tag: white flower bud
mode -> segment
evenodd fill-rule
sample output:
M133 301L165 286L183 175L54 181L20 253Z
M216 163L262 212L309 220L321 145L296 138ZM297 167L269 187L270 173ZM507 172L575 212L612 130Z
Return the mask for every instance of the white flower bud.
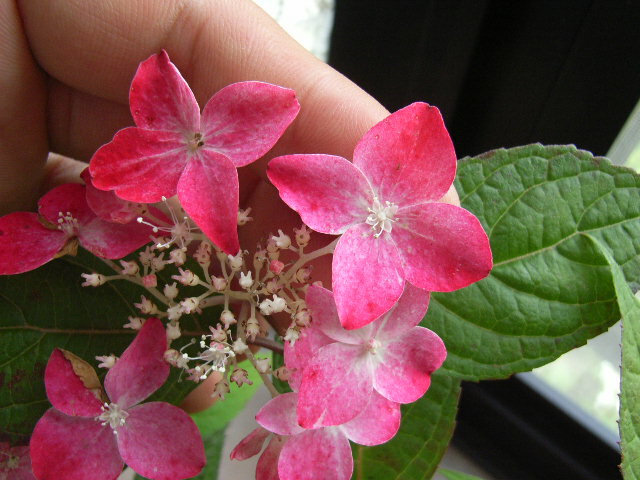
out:
M255 317L250 317L247 321L246 329L245 329L247 337L251 341L255 340L255 338L260 332L260 328L259 323Z
M186 261L186 249L175 249L170 252L169 257L170 255L170 262L179 267L183 265Z
M81 275L85 280L81 285L86 287L87 286L97 287L104 284L106 280L105 276L97 273L88 274L83 272Z
M238 226L242 226L254 219L248 215L251 213L251 208L247 208L246 210L239 209L238 211L237 218L237 224Z
M248 350L248 346L247 345L242 339L238 338L232 345L232 348L235 354L239 355L242 354Z
M130 261L120 260L120 263L122 267L121 274L124 275L129 275L133 276L137 275L139 271L139 267L137 263Z
M180 303L182 311L187 314L190 314L194 312L200 312L199 305L199 299L196 297L190 297L181 301Z
M170 300L174 299L178 296L179 292L176 282L173 282L175 283L165 285L163 291L164 295Z
M128 319L129 322L127 324L123 325L123 328L129 328L135 330L140 330L145 322L145 319L138 317L129 316Z
M271 360L268 358L256 358L256 368L258 372L263 373L267 373L270 371L271 367Z
M237 321L235 318L234 314L229 310L225 309L221 314L220 319L223 323L225 325L225 329L229 329L230 326L237 323Z
M100 362L98 366L100 368L104 368L108 369L112 368L115 364L118 358L114 355L113 354L106 356L97 356L94 358Z
M310 239L310 233L305 224L299 229L294 229L296 241L299 247L304 247L309 243Z
M234 256L235 255L228 255L228 261L230 268L234 271L239 271L242 267L244 262L241 250L239 253Z
M212 286L218 291L223 291L227 286L227 282L224 278L220 277L217 277L213 276L212 278L211 276Z
M245 276L245 272L242 272L240 274L239 284L243 289L248 290L252 287L253 284L252 273L250 270Z
M278 231L279 235L277 236L273 236L271 237L274 241L277 247L281 249L288 249L291 245L291 240L289 236L283 233L283 232L280 228Z
M170 342L177 339L181 337L181 332L180 327L178 322L171 322L166 326L166 330L167 340Z
M179 304L172 306L168 308L166 312L169 320L177 320L183 315L182 306Z
M179 268L180 275L172 275L172 279L176 280L180 283L184 285L190 286L194 286L198 285L199 281L198 276L189 270L184 270L181 268Z

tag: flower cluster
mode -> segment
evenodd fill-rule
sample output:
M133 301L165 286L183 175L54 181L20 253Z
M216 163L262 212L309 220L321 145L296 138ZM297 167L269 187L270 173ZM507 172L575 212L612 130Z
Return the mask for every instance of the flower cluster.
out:
M130 108L136 126L123 129L96 152L82 178L85 184L61 185L40 199L39 214L20 212L0 218L0 235L5 241L0 253L0 275L30 271L58 256L75 253L79 245L101 258L112 273L86 272L81 284L90 289L114 281L130 281L145 291L123 328L139 331L134 340L119 358L112 354L95 357L107 371L103 389L90 366L68 351L54 350L45 373L46 392L53 406L36 425L29 448L36 479L96 478L115 480L125 463L151 479L179 479L198 474L204 463L204 451L196 428L186 415L168 403L142 402L166 380L170 366L180 369L186 379L199 383L215 372L219 377L213 396L224 400L231 384L252 383L237 359L246 355L274 397L257 414L258 427L233 450L232 458L244 459L262 452L256 472L257 480L309 478L347 480L354 469L349 442L374 446L392 439L401 424L400 405L418 400L428 390L432 374L444 361L447 349L435 333L419 325L426 313L431 291L452 291L486 277L493 265L488 240L478 220L463 208L438 201L451 187L456 171L456 155L438 110L420 102L396 112L370 130L356 146L353 161L331 155L288 155L270 161L267 174L286 204L299 213L304 225L290 233L276 227L251 253L240 248L238 229L252 220L250 209L240 209L237 168L252 163L271 149L300 110L293 90L258 82L241 82L222 89L200 110L195 97L165 51L141 63L130 89ZM313 260L332 254L332 290L313 280ZM284 353L285 366L273 371L269 358L256 358L253 345ZM309 252L311 230L338 236L330 244ZM292 392L280 394L271 381L271 375L289 382ZM185 330L185 318L193 319L196 331ZM284 347L273 339L273 333L284 339Z

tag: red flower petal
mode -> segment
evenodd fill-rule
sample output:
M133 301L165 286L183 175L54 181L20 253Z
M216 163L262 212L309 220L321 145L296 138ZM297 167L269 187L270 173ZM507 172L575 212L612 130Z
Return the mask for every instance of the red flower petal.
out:
M284 350L285 364L290 371L289 384L294 391L298 391L304 370L315 354L320 348L328 344L333 343L332 339L328 337L317 328L314 321L309 327L302 330L299 338L292 347L290 342L285 342Z
M400 260L396 247L385 234L377 239L372 235L370 225L361 224L349 229L340 239L336 247L332 262L332 279L333 291L341 323L346 329L356 329L368 324L390 309L402 294L404 283Z
M256 480L281 480L278 474L278 462L281 451L287 439L274 435L267 445L267 447L260 457L256 467Z
M203 110L201 130L206 149L211 149L228 157L236 167L244 166L256 160L270 150L296 116L300 107L293 90L262 82L249 81L228 85L213 96Z
M269 178L279 191L280 196L286 204L299 213L304 223L314 230L322 233L335 234L342 234L351 226L365 221L369 213L367 209L372 205L373 199L371 187L362 173L344 158L330 155L291 155L276 158L270 161L267 172Z
M54 225L58 225L59 213L67 214L68 211L73 218L77 220L79 228L90 221L96 216L87 203L86 198L86 186L79 184L70 183L61 185L51 190L41 197L38 203L39 211L40 215Z
M374 389L382 395L393 402L404 403L411 403L422 397L429 387L431 380L431 374L442 365L446 357L446 350L442 341L434 332L422 327L414 327L396 340L385 345L380 351L382 359L375 371Z
M371 446L385 443L395 436L400 426L401 418L400 404L388 400L380 395L374 392L367 407L362 413L352 420L341 427L351 441L363 445Z
M48 410L38 422L32 435L30 445L33 472L39 480L89 479L94 480L115 480L120 474L124 464L118 450L113 432L108 426L104 427L98 422L91 418L74 417L66 415L52 408Z
M398 211L398 222L394 224L391 235L398 248L403 264L405 279L417 287L430 291L450 291L465 287L487 276L492 268L492 256L488 238L477 218L463 208L444 203L428 203L404 209Z
M310 430L288 439L281 451L278 466L278 470L281 480L350 480L353 470L353 459L349 442L344 433L338 428L328 428Z
M82 227L78 233L78 238L81 245L99 257L110 259L120 259L151 241L151 235L154 235L151 227L147 225L135 223L122 224L116 223L111 223L96 217L90 222Z
M153 55L140 64L131 85L129 99L131 113L137 126L141 128L152 130L162 130L180 132L199 132L200 111L196 100L190 88L176 67L170 62L168 54L164 50L158 54Z
M81 379L75 372L71 363L60 349L54 349L48 361L45 372L45 385L48 399L55 408L67 415L93 418L101 414L102 401L95 391L88 389ZM95 387L100 388L99 382Z
M445 194L453 182L456 170L456 156L454 148L441 116L439 110L424 103L414 103L394 113L370 129L357 144L354 154L354 165L361 169L373 186L380 201L389 201L400 206L438 200Z
M67 237L62 231L46 229L40 222L38 215L31 212L15 212L0 218L0 242L2 246L0 250L0 275L10 275L22 273L33 270L52 260L63 247L67 241Z
M112 402L118 404L121 408L125 409L142 401L158 389L166 380L169 374L169 366L164 359L164 353L167 348L166 332L162 322L156 318L148 318L135 338L116 363L106 375L104 383L106 391Z
M298 406L298 423L305 428L314 428L320 426L329 426L343 424L356 417L368 405L373 389L373 366L365 354L364 346L348 345L341 343L332 343L320 349L305 369L300 387Z
M233 450L230 455L230 459L241 460L245 460L258 454L262 449L265 441L272 433L261 427L257 427L239 443Z
M308 288L305 300L312 313L313 320L311 326L303 331L303 333L310 330L319 330L331 340L353 345L357 345L361 344L364 337L362 329L350 330L346 330L340 322L333 293L322 287L312 285ZM298 339L296 346L301 342Z
M127 464L139 474L153 480L173 480L189 478L199 474L206 462L202 440L198 429L192 419L181 409L164 402L151 402L131 408L124 426L118 428L117 440L120 453Z
M86 199L89 206L96 215L104 220L113 223L120 223L125 224L130 222L139 216L139 211L138 204L127 201L117 197L113 191L108 191L100 190L94 187L88 167L81 172L81 177L84 181L86 185Z
M375 321L372 325L376 331L375 336L379 342L393 341L420 323L426 314L430 298L430 293L405 282L404 291L397 303L389 312Z
M190 157L183 135L175 132L151 131L133 127L129 127L117 132L112 141L99 149L93 156L89 167L94 185L101 190L114 190L119 197L134 202L151 203L160 201L163 196L168 198L175 195L178 181L186 163Z
M256 415L256 421L263 427L269 431L279 435L297 435L305 430L301 427L296 420L296 407L298 403L298 393L290 392L276 396L264 405Z
M192 159L187 165L180 179L178 186L178 197L185 211L208 238L227 254L236 255L240 249L237 231L237 218L239 199L239 187L237 170L230 160L223 155L208 151L199 154L202 158Z

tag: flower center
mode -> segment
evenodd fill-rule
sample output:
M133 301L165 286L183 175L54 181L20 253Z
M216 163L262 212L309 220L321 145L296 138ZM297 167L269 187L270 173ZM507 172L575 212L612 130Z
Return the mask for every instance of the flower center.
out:
M20 465L20 459L18 456L10 455L9 454L8 459L6 465L8 469L8 470L17 469Z
M374 197L373 206L367 209L370 213L366 220L366 223L371 226L374 233L374 237L378 238L384 232L390 233L392 229L392 223L396 220L392 219L397 212L398 206L390 202L386 201L384 205L376 198Z
M73 215L69 212L64 213L59 211L58 216L57 224L57 229L60 230L69 236L73 236L76 234L78 227L78 220L72 216Z
M102 422L103 427L108 424L113 429L114 433L117 433L117 428L124 426L126 422L126 419L130 414L118 405L114 403L104 404L101 408L103 413L97 417L96 416L96 420Z
M377 340L373 338L367 341L364 345L365 350L369 353L375 355L382 344Z
M192 153L196 151L201 147L204 145L204 141L202 139L202 134L198 132L194 133L193 138L187 141L187 146L188 150Z

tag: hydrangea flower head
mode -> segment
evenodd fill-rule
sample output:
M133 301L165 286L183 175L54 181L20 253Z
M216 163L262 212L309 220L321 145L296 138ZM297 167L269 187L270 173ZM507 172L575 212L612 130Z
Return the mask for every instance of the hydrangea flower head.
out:
M99 149L91 159L90 168L94 186L103 190L114 190L119 197L133 202L152 203L177 194L184 209L207 236L228 254L235 254L240 250L236 226L238 213L239 191L237 168L251 163L266 153L276 142L298 113L299 105L292 90L261 82L240 82L225 87L212 97L201 112L193 93L177 69L170 61L166 52L162 51L140 64L130 88L130 108L136 127L125 128L117 133L112 141Z
M478 219L463 208L438 202L452 185L456 170L456 154L438 109L423 103L415 103L394 113L368 131L356 146L352 163L342 157L327 155L290 155L273 159L269 164L268 175L285 202L300 214L305 224L319 232L341 236L334 253L332 271L333 290L341 323L345 328L352 329L366 325L390 309L402 293L405 281L425 291L450 291L464 287L487 276L492 266L492 258L488 239Z
M53 405L37 423L30 442L33 471L39 480L61 480L83 478L95 480L114 480L120 475L124 462L141 475L154 480L178 480L198 475L205 463L204 450L198 429L187 414L175 406L162 402L139 404L164 383L169 373L169 365L163 360L167 345L165 329L159 319L149 318L132 343L106 375L104 393L93 369L72 354L58 349L52 353L45 371L45 384L48 398Z

